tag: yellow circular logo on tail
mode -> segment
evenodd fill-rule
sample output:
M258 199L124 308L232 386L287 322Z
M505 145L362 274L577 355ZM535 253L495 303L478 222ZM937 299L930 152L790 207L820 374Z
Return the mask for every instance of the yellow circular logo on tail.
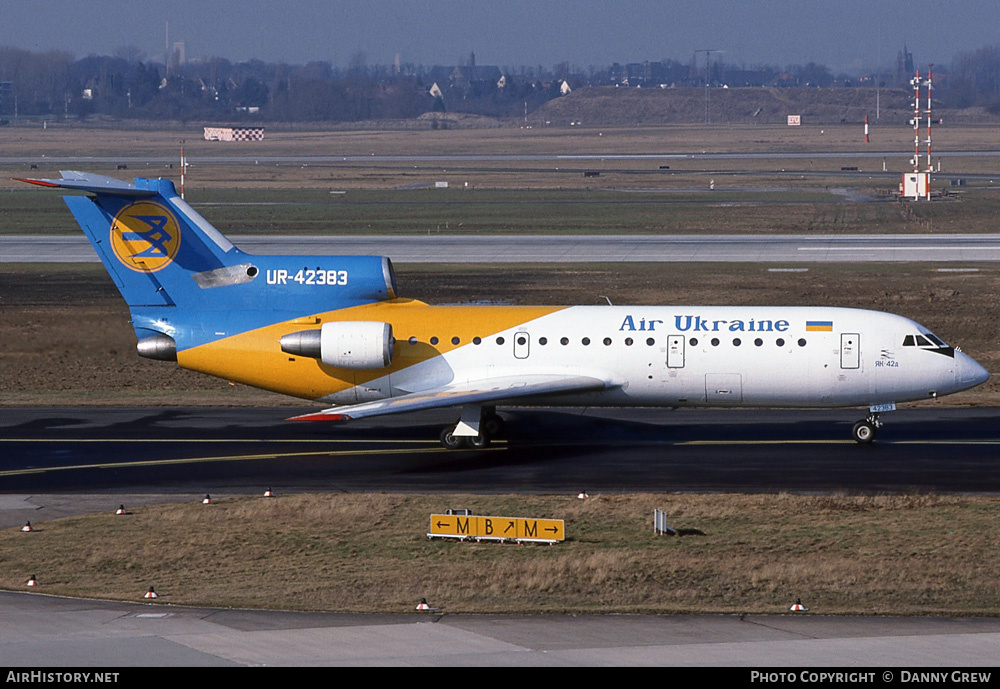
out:
M141 272L155 272L165 267L171 263L179 250L181 238L178 224L172 213L163 205L148 201L140 201L124 207L115 217L110 227L110 242L115 255L121 263L130 269Z

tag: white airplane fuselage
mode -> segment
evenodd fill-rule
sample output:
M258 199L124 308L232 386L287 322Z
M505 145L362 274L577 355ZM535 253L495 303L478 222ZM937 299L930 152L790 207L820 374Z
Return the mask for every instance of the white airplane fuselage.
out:
M580 306L564 308L475 341L464 342L447 352L321 400L334 404L348 404L414 393L473 380L553 374L599 377L609 384L604 390L519 398L512 403L520 405L667 406L767 406L812 407L869 406L932 398L973 387L989 376L972 358L942 344L916 345L915 336L926 337L928 330L910 319L887 313L855 309L820 307L656 306ZM407 347L426 343L408 341L405 330L397 327L396 356L405 357ZM442 323L438 340L451 340L446 321Z

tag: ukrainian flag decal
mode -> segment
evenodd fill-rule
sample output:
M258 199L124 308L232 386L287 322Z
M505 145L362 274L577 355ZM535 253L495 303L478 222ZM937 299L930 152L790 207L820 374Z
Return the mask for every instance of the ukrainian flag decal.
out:
M806 331L833 332L833 321L806 321Z

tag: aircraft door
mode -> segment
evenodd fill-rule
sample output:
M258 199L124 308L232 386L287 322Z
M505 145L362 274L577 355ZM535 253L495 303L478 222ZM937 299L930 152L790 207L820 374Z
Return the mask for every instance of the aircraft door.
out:
M841 333L841 369L860 369L860 334L856 333Z
M683 368L685 364L685 339L683 335L669 335L667 339L667 368Z
M513 349L514 357L518 359L524 359L528 358L530 349L530 336L528 333L519 331L514 334L513 339Z

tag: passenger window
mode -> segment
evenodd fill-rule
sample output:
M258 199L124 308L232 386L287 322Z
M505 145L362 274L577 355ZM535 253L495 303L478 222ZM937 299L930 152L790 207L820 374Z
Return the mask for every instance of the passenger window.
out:
M603 339L603 344L606 346L610 346L612 343L611 337L607 337Z

